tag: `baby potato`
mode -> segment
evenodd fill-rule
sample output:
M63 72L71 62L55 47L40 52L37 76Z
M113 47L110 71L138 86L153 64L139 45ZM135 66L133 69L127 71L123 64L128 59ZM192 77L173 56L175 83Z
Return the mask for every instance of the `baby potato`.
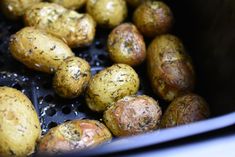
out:
M35 149L36 143L39 139L41 135L41 131L39 119L33 105L29 99L24 94L17 90L13 88L5 87L0 87L0 144L0 156L3 157L15 156L20 157L27 156L33 153Z
M104 121L106 125L115 136L129 136L143 133L151 131L157 129L160 122L160 120L162 113L161 109L156 101L152 98L144 95L139 95L141 96L127 96L119 100L113 105L104 112Z
M87 0L87 3L86 8L88 13L94 18L98 25L99 25L102 27L109 28L113 28L123 22L124 20L127 16L127 8L125 0Z
M101 112L105 111L108 106L125 96L136 94L138 90L139 86L139 80L138 75L133 68L125 64L114 64L114 65L105 69L101 71L97 74L91 79L87 88L86 95L86 102L89 108L94 111Z
M39 153L57 154L60 153L72 151L78 151L89 148L94 147L105 142L107 142L111 140L112 136L108 129L101 123L97 121L93 120L74 120L62 124L49 130L49 131L41 140L39 144L38 149Z
M145 60L146 54L146 49L144 40L142 36L134 25L129 23L125 23L118 26L110 33L107 44L109 55L111 59L112 60L117 63L122 63L127 64L131 66L135 66L140 64Z
M70 57L64 60L64 61L58 68L53 79L53 86L57 94L65 98L74 98L79 96L86 88L89 81L91 77L90 66L86 61L78 57Z
M175 99L168 107L166 111L163 116L161 123L161 127L163 128L167 128L185 124L188 124L193 122L202 120L208 118L210 114L209 108L205 100L201 97L195 94L189 94L182 96Z
M78 9L82 7L86 4L87 0L49 0L50 2L59 4L60 5L61 5L66 8L71 9Z
M165 3L158 1L150 1L140 5L135 11L133 17L133 19L134 23L143 35L147 37L154 37L157 35L168 33L171 28L173 24L173 15L170 9Z
M24 17L24 21L27 26L33 26L40 29L44 29L47 32L65 41L71 48L86 46L91 44L95 36L95 30L96 24L92 17L90 15L86 14L80 14L75 11L66 9L58 4L42 2L37 4L36 4L29 8L26 12Z
M147 52L147 67L148 73L152 87L154 92L167 101L171 101L175 98L181 95L189 92L193 90L195 82L195 75L191 60L191 59L185 51L184 47L181 41L176 37L172 35L162 35L155 38L149 46Z

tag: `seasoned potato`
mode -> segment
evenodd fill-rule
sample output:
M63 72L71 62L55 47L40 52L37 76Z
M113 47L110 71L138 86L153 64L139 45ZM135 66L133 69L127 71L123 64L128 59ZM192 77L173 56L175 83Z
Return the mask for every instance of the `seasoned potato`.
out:
M94 38L95 34L95 30L96 24L92 17L90 15L86 14L80 14L72 10L68 10L61 6L57 4L43 2L34 5L27 10L24 17L25 24L29 26L33 26L37 28L43 29L49 33L62 39L71 47L78 47L85 46L91 44Z
M106 125L115 136L127 136L134 135L151 131L157 129L160 122L160 119L162 114L161 109L156 101L150 97L143 95L141 96L127 96L122 99L119 100L113 105L104 112L104 121Z
M0 87L0 144L0 156L5 157L14 156L21 157L29 155L33 153L36 145L36 143L39 139L41 135L41 131L39 119L35 110L31 102L24 94L17 90L12 88L6 87Z
M94 76L90 81L87 89L86 96L86 100L87 104L91 110L100 112L105 111L105 109L113 103L122 98L125 96L136 94L138 90L139 86L139 79L137 74L134 70L134 69L127 65L123 64L116 64L103 70Z
M133 20L135 24L140 31L144 35L148 37L154 37L157 35L168 33L171 28L173 24L173 15L170 9L165 3L158 1L150 1L140 5L135 11L133 16Z
M127 16L127 8L125 0L87 0L87 4L86 9L87 7L87 12L94 18L98 25L99 25L102 27L108 28L112 28L120 24Z
M155 38L149 46L147 52L147 67L148 73L153 90L157 94L167 101L171 101L175 98L182 94L186 93L193 90L194 86L195 78L194 70L192 64L191 59L185 51L184 47L181 41L176 37L172 35L162 35Z
M168 107L166 111L163 116L161 123L161 127L164 128L172 127L180 125L187 124L197 121L205 119L209 117L210 113L208 106L205 100L201 97L197 95L193 94L188 94L183 96L182 96L175 99Z
M103 143L111 140L112 136L108 129L101 123L97 121L93 120L72 120L74 121L67 122L60 125L56 127L51 129L41 140L38 147L38 151L41 153L49 153L49 154L66 152L73 151L71 150L77 151L93 147Z
M59 4L65 7L65 8L72 9L78 9L82 7L86 4L87 0L49 0L50 2Z
M40 30L36 29L32 27L25 27L19 31L14 35L11 38L10 47L10 51L14 58L15 58L24 64L29 68L39 71L49 73L53 73L63 61L65 59L70 56L74 56L74 55L70 48L61 40Z
M86 61L78 57L70 57L66 59L58 68L53 79L53 86L57 94L61 96L61 97L70 98L74 98L79 96L85 89L91 77L90 66Z
M129 23L125 23L120 25L113 30L110 34L108 38L108 42L107 45L109 53L110 58L115 62L118 63L122 63L127 64L131 66L135 66L138 65L143 62L146 56L146 49L144 40L142 36L134 25Z

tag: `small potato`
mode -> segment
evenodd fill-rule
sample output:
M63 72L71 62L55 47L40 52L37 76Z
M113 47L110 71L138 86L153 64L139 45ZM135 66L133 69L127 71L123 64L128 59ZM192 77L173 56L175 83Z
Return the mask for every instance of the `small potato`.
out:
M125 23L120 25L113 30L110 34L108 38L108 42L107 45L109 53L110 58L115 62L118 63L122 63L127 64L131 66L135 66L140 64L145 60L146 54L146 49L144 40L142 36L134 25L129 23Z
M109 28L113 28L123 22L124 20L127 16L127 8L125 0L88 0L86 8L88 13L94 18L98 25L99 25L102 27Z
M147 52L147 67L148 73L153 90L157 94L162 98L168 101L172 101L175 98L181 95L189 92L193 90L195 82L195 75L191 60L191 59L185 51L184 47L181 41L176 37L172 35L162 35L155 38L149 46Z
M60 5L61 5L66 8L71 9L78 9L82 7L86 4L87 0L49 0L50 2L59 4Z
M53 79L53 86L57 94L65 98L74 98L79 96L85 89L91 77L90 65L84 60L78 57L70 57L65 60L64 61L58 68Z
M95 36L95 30L96 24L92 17L90 15L86 14L80 14L75 11L66 9L58 4L42 2L37 4L36 4L29 8L26 12L24 17L24 21L27 26L33 26L37 28L43 29L47 32L65 41L71 48L86 46L91 44Z
M163 128L167 128L185 124L188 124L193 122L198 121L205 119L209 117L210 113L208 106L205 100L201 97L195 94L188 94L183 96L182 96L175 99L168 107L166 111L163 116L161 123L161 127Z
M24 94L17 90L13 88L5 87L0 87L0 144L0 157L8 157L13 156L22 157L27 156L33 153L35 149L36 143L39 139L41 135L41 131L39 119L33 105L29 99Z
M139 79L137 74L134 69L127 65L123 64L116 64L112 66L105 69L101 71L97 74L90 80L86 93L86 102L89 108L94 111L101 112L105 111L108 106L125 96L136 94L138 90L139 86Z
M108 129L101 123L97 121L93 120L72 120L74 121L67 122L60 125L56 127L51 129L41 140L39 144L38 149L39 153L44 153L55 154L72 151L78 151L89 148L94 147L105 142L107 142L111 140L112 136Z
M158 1L150 1L140 5L135 11L133 17L133 19L134 23L143 35L147 37L154 37L157 35L168 33L171 28L173 24L173 15L170 9L165 3Z
M106 125L115 136L129 136L143 133L151 131L157 129L160 122L160 120L162 113L161 109L156 101L150 97L143 95L141 96L127 96L119 100L113 105L104 112L104 121Z

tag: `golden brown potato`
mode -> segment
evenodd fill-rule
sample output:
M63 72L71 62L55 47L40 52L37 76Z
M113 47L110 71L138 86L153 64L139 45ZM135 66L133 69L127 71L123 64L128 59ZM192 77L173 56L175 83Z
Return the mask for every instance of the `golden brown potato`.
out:
M87 0L49 0L50 2L59 4L60 5L61 5L66 8L71 9L78 9L82 7L86 4Z
M146 54L146 49L144 40L142 36L134 25L129 23L124 23L115 28L109 35L107 44L109 55L111 59L112 60L117 63L122 63L127 64L131 66L135 66L140 64L145 60Z
M70 48L61 40L40 30L36 29L32 27L25 27L19 31L14 35L11 37L10 46L10 51L13 57L15 58L24 64L29 68L39 71L49 73L53 73L63 61L65 59L70 56L74 56L74 55Z
M108 106L125 96L136 94L138 90L139 86L139 79L137 74L134 69L127 65L123 64L116 64L112 66L105 69L101 71L92 78L89 83L86 93L86 101L88 106L91 110L100 112L105 111Z
M37 28L43 29L49 33L57 37L63 39L71 48L85 46L91 44L95 36L95 30L96 24L92 17L90 15L86 14L80 14L75 11L66 9L58 4L42 2L34 5L27 10L24 17L24 21L27 26L33 26Z
M102 27L108 28L112 28L118 25L122 22L124 21L124 20L127 16L127 8L125 0L88 0L86 8L87 8L87 12L94 18L98 25L99 25Z
M173 24L173 15L170 9L165 3L158 1L150 1L140 5L135 11L133 17L133 19L134 23L143 35L149 37L154 37L157 35L168 33L171 28Z
M35 110L31 102L24 94L17 90L12 88L6 87L0 87L0 144L0 156L2 157L15 156L20 157L27 156L33 153L36 145L36 143L39 139L41 135L41 131L39 119Z
M104 112L104 121L106 125L115 136L129 136L143 133L151 131L157 129L160 122L160 120L162 113L161 109L158 104L153 98L143 95L141 96L127 96L122 99L119 100L113 105Z
M101 123L97 121L93 120L72 120L74 121L67 122L60 125L56 127L51 129L41 140L38 147L38 151L41 153L47 153L52 154L57 153L68 152L74 150L74 151L78 151L89 148L94 147L105 142L107 142L111 140L112 136L108 129Z
M53 79L53 86L57 94L65 98L74 98L79 96L85 89L91 77L90 65L84 60L78 57L70 57L65 60L64 61L58 68Z
M147 67L148 73L153 90L157 94L162 98L168 101L171 101L175 98L182 94L192 91L194 87L195 79L195 75L191 60L191 59L185 51L184 47L181 41L176 37L172 35L162 35L155 38L149 46L147 52Z
M168 107L166 111L163 116L161 123L161 127L163 128L167 128L185 124L188 124L197 121L205 119L209 117L210 113L208 106L205 100L201 97L195 94L189 94L182 96L175 99Z

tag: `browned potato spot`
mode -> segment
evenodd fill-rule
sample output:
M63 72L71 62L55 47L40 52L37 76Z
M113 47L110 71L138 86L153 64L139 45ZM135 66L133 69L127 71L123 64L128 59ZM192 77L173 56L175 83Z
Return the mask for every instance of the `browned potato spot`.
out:
M87 0L49 0L50 2L59 4L66 8L71 9L78 9L82 7L86 4Z

